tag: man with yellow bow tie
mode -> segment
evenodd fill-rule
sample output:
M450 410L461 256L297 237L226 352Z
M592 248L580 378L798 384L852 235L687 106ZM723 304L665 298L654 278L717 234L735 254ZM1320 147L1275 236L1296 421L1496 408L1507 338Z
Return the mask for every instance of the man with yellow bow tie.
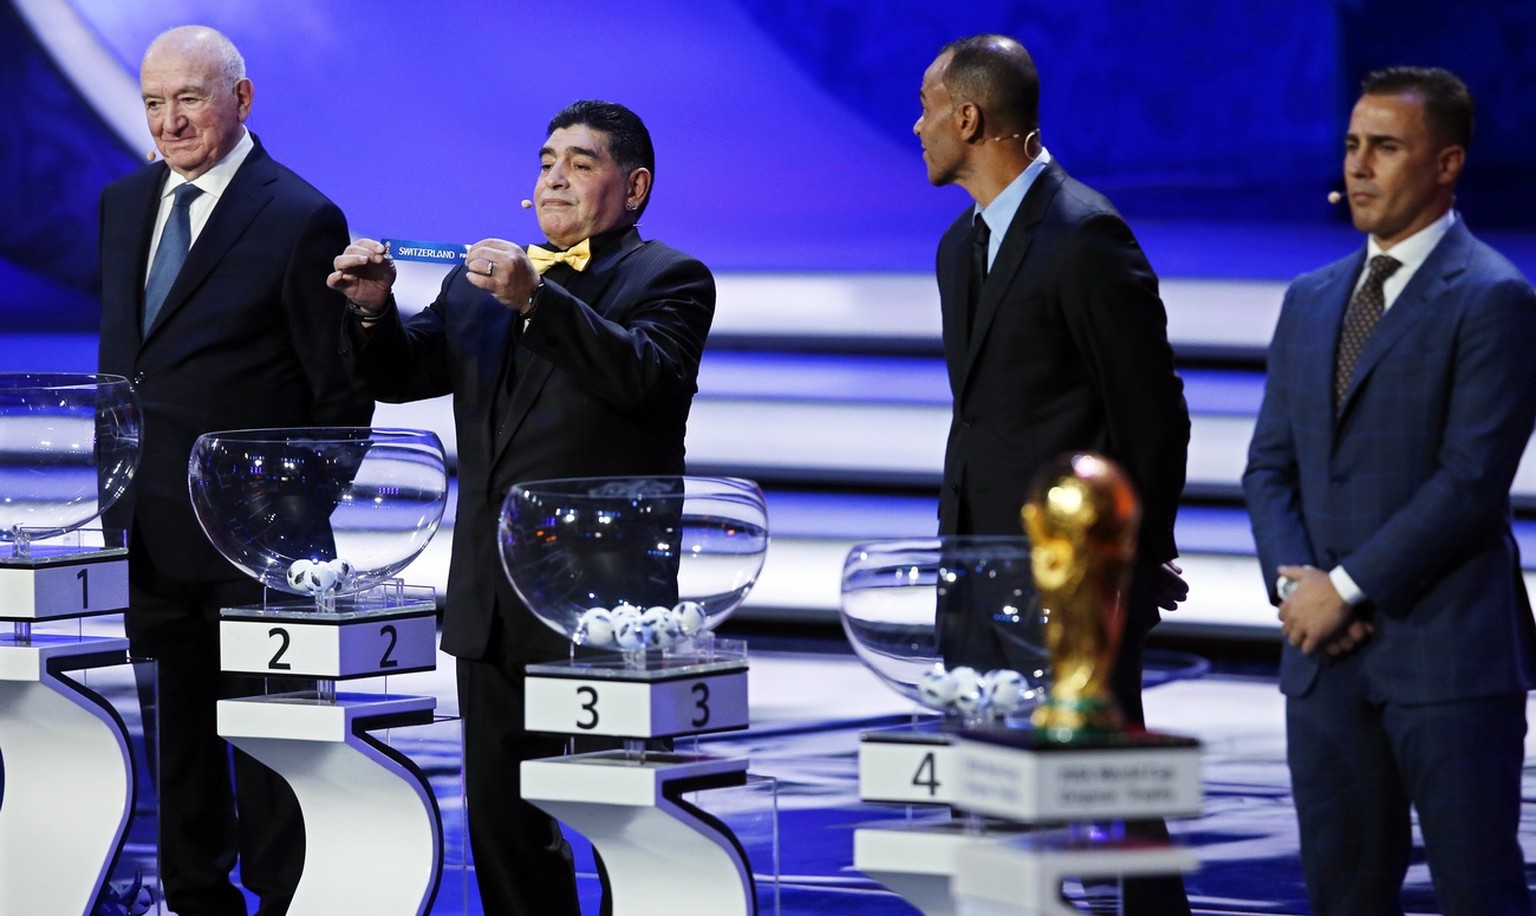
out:
M684 431L716 299L713 278L703 263L660 242L642 240L635 228L653 187L654 155L648 130L632 111L611 102L579 101L561 111L549 125L534 193L538 222L550 245L524 247L493 237L470 246L463 265L449 273L436 300L418 314L402 320L391 296L395 267L378 241L359 239L337 257L328 284L348 296L352 316L343 334L342 353L380 400L396 402L453 394L457 440L458 500L441 647L458 658L458 691L464 726L467 807L483 913L579 915L571 854L554 819L520 799L519 762L561 753L565 739L523 731L524 665L564 656L570 645L527 611L503 574L497 547L498 515L505 493L516 482L550 478L625 475L675 475L684 473Z

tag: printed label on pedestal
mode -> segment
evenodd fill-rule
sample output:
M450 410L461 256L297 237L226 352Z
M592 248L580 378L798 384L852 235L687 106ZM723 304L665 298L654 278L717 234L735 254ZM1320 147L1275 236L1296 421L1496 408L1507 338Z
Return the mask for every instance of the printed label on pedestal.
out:
M956 750L950 743L890 742L867 738L859 746L859 795L863 801L908 804L949 804L956 799L958 778Z
M723 731L745 727L748 720L746 671L665 681L629 681L609 678L588 680L578 678L529 676L526 682L525 727L533 731L638 738L667 737Z
M959 755L960 786L956 804L964 809L1025 822L1086 820L1194 814L1200 813L1200 749L1184 747L1075 751L1032 751L964 742Z
M428 670L435 666L435 621L431 615L410 617L362 618L344 623L308 624L287 619L253 620L223 620L220 625L220 650L222 671L322 678L350 678Z
M127 607L128 601L127 559L116 559L108 562L74 563L34 568L8 567L0 570L0 613L6 619L51 619L119 612Z

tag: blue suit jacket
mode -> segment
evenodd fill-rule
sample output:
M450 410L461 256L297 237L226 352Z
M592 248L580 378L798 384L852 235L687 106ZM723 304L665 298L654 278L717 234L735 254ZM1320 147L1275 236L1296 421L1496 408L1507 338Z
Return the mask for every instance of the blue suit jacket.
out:
M1368 598L1358 610L1372 620L1376 632L1361 650L1361 664L1375 692L1392 703L1418 703L1523 691L1536 684L1536 639L1510 520L1509 489L1536 417L1536 362L1529 347L1536 338L1536 292L1504 257L1475 239L1459 219L1422 265L1366 343L1337 416L1333 391L1333 363L1342 317L1365 259L1365 250L1295 280L1287 292L1269 353L1266 389L1243 481L1266 586L1272 591L1278 565L1309 564L1327 570L1341 563ZM1304 694L1329 662L1285 646L1280 685L1287 694Z

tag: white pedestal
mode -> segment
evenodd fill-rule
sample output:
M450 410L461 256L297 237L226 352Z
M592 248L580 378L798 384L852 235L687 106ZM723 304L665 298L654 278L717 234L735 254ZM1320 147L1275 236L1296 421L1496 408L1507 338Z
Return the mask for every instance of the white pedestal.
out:
M874 825L855 829L853 866L896 893L927 916L954 916L957 912L953 883L958 869L960 850L973 845L995 843L1015 833L976 832L962 821L937 820Z
M1002 842L966 845L956 851L956 873L953 887L957 916L1079 916L1079 911L1060 898L1062 882L1067 878L1110 878L1169 874L1197 869L1199 861L1191 850L1166 844L1111 843L1074 843L1061 831L1026 835Z
M88 913L122 842L132 805L133 779L127 732L120 717L101 696L62 674L67 671L126 663L127 639L33 636L28 645L0 638L0 754L5 771L0 796L0 916Z
M713 916L748 916L757 912L752 872L736 836L714 816L682 800L683 794L708 788L745 783L747 760L651 752L643 763L626 759L625 752L613 751L523 762L521 766L522 797L584 835L601 856L609 876L614 916L653 916L660 913L707 913Z
M303 811L306 862L289 913L293 916L334 916L345 912L375 915L428 913L436 895L442 860L442 833L436 801L424 774L410 760L368 734L371 730L430 722L436 703L431 697L343 694L333 703L320 703L311 693L218 701L218 733L281 775L291 786Z

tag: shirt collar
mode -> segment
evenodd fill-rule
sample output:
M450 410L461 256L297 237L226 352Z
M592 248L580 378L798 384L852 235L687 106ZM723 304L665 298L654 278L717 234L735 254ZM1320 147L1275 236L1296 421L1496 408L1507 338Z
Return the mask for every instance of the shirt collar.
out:
M1380 254L1386 254L1397 260L1402 266L1398 272L1408 275L1415 271L1428 257L1457 220L1455 209L1448 209L1441 217L1422 229L1392 246L1390 250L1383 252L1374 236L1368 236L1366 262Z
M202 190L204 194L215 201L222 196L239 168L254 148L254 141L249 130L242 129L241 138L231 150L216 164L191 182ZM188 182L174 171L169 171L167 180L162 189L162 198L171 196L175 190Z
M1051 159L1049 152L1043 146L1038 156L986 207L976 206L976 212L985 220L993 238L1000 240L1002 235L1006 232L1029 189Z

